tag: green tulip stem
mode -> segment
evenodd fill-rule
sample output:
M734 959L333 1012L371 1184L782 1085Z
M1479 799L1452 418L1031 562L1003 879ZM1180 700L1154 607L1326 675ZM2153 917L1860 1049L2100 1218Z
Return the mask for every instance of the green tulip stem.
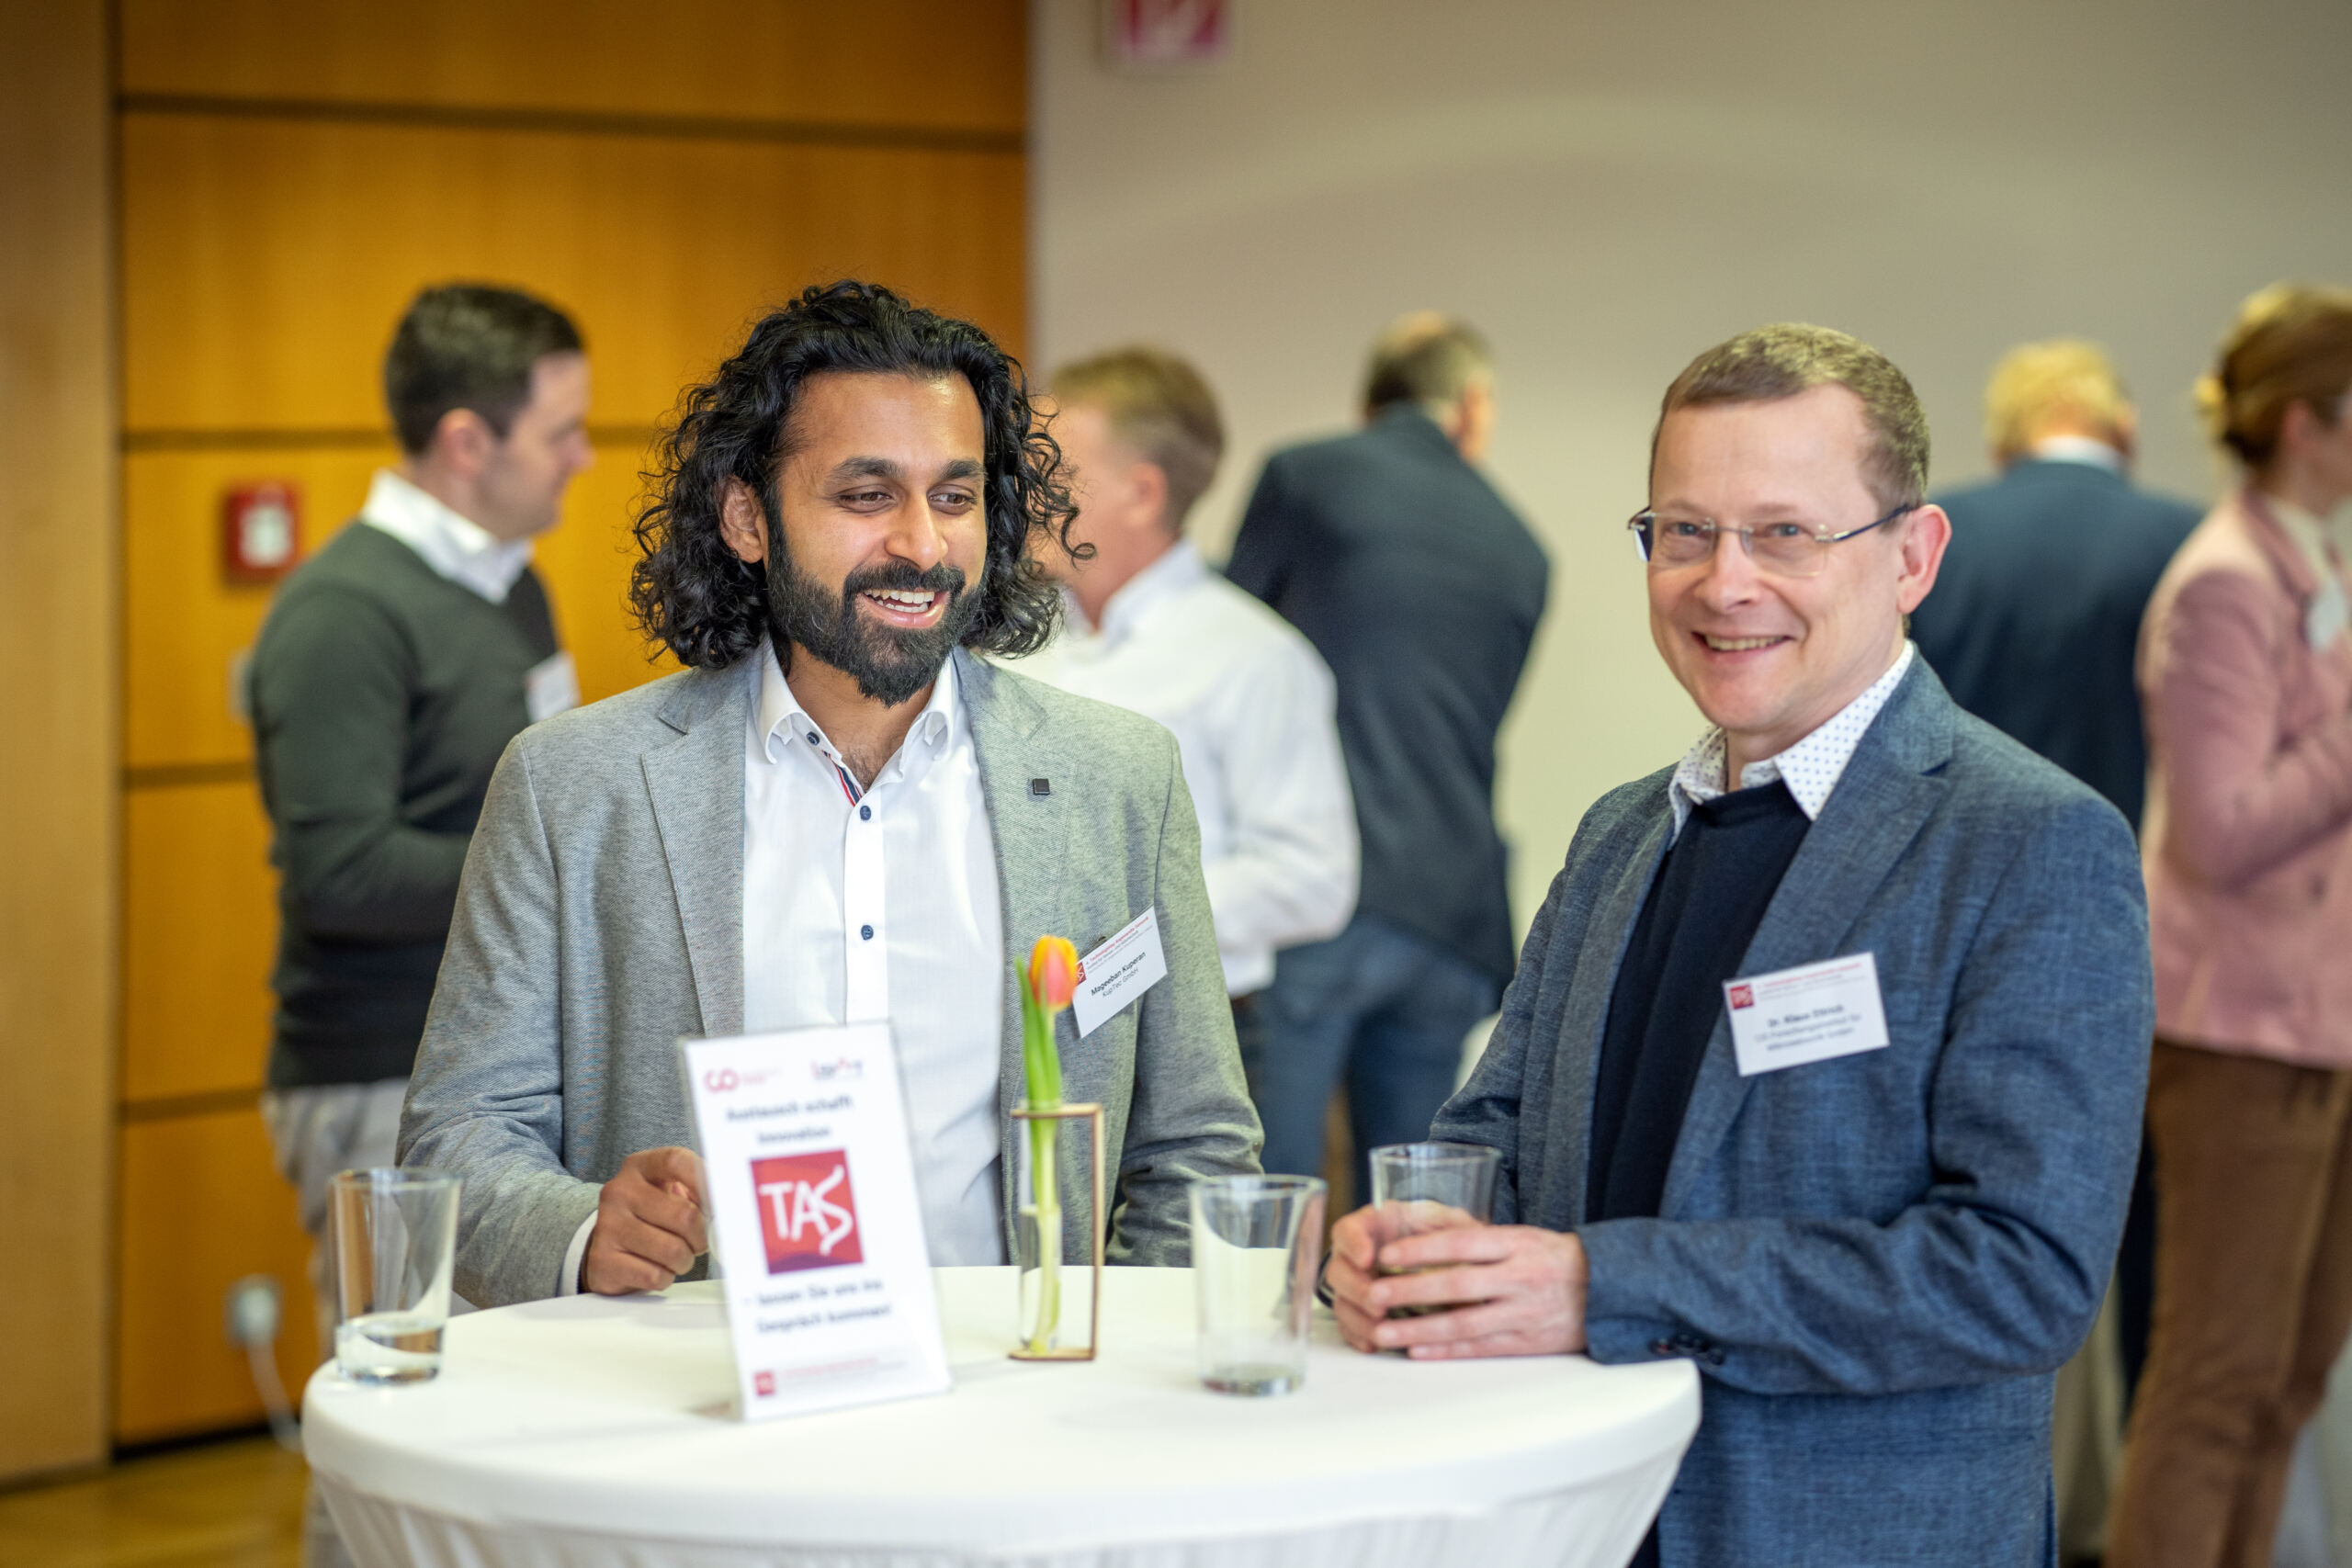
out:
M1051 1350L1057 1330L1061 1306L1059 1273L1063 1238L1056 1154L1060 1121L1040 1119L1028 1122L1032 1165L1032 1209L1039 1269L1039 1292L1036 1314L1027 1348L1034 1354ZM1023 1006L1024 1077L1028 1109L1034 1111L1057 1111L1061 1104L1061 1069L1054 1039L1053 1012L1037 1002L1024 975L1020 981Z

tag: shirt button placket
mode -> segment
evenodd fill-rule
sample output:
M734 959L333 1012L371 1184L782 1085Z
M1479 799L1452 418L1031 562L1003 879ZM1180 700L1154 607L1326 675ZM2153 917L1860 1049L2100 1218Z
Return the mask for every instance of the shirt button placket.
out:
M882 824L875 818L870 800L861 802L844 821L842 901L846 958L845 1022L884 1020L888 1015L887 947L885 938L887 869Z

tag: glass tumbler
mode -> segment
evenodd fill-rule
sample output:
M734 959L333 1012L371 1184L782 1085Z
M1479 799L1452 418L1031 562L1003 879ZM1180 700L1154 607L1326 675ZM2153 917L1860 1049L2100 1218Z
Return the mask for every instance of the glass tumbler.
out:
M1324 1235L1325 1182L1303 1177L1236 1175L1201 1179L1191 1183L1192 1258L1198 1304L1197 1366L1204 1385L1216 1392L1257 1396L1288 1393L1303 1383L1315 1282Z
M329 1216L337 1314L335 1355L339 1371L353 1382L393 1385L432 1379L440 1371L442 1336L448 1314L461 1178L443 1171L379 1168L342 1171L331 1179Z
M1390 1239L1468 1222L1483 1224L1490 1222L1498 1155L1495 1148L1479 1145L1428 1142L1376 1147L1369 1153L1372 1201ZM1449 1309L1441 1305L1391 1307L1390 1316L1417 1316Z

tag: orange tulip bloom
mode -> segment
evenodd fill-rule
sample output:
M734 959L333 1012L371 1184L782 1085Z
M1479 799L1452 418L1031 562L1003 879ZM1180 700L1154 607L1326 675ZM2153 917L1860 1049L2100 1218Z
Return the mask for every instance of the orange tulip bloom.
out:
M1073 944L1065 938L1049 935L1039 938L1033 950L1026 976L1029 987L1039 1006L1050 1014L1069 1007L1078 981L1079 960Z

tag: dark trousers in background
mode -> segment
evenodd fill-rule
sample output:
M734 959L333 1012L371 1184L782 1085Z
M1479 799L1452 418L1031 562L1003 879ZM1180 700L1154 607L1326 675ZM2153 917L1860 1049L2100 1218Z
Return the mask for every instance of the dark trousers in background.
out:
M2329 1372L2352 1325L2352 1073L2297 1066L2263 1057L2219 1053L2158 1040L2153 1055L2147 1119L2155 1157L2157 1237L2154 1323L2147 1364L2132 1408L2104 1560L2112 1568L2267 1568L2298 1435L2320 1406Z
M1502 990L1499 981L1427 939L1374 915L1359 914L1338 937L1280 953L1273 983L1249 999L1254 1017L1241 1032L1244 1066L1267 1135L1261 1163L1270 1174L1319 1175L1323 1169L1326 1112L1333 1092L1344 1080L1356 1158L1354 1201L1332 1194L1335 1211L1369 1201L1366 1151L1379 1145L1424 1140L1436 1112L1454 1089L1465 1038L1473 1025L1494 1010Z

